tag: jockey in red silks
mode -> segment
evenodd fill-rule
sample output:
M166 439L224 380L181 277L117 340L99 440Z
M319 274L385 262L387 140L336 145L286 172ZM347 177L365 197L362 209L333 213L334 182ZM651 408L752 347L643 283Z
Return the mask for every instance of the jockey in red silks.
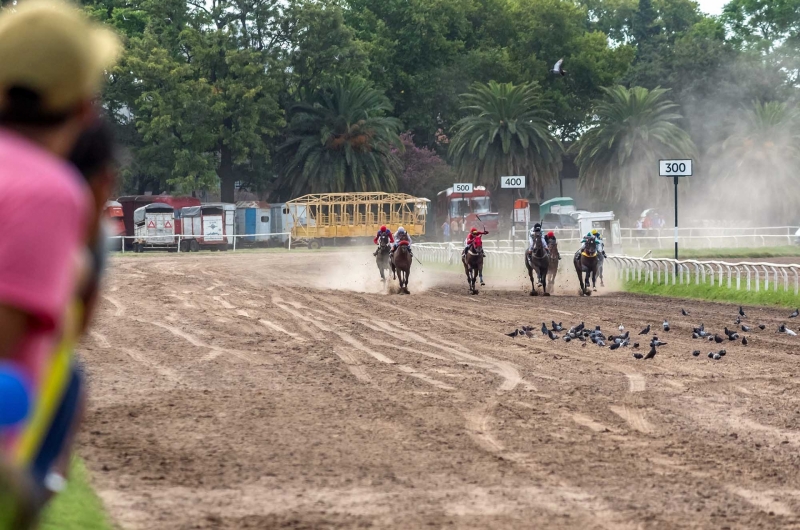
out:
M389 231L385 225L381 226L376 236L372 242L377 245L380 238L385 236L389 238L389 242L394 243L394 237L390 230ZM376 249L373 255L377 255L379 249Z
M481 253L483 253L482 244L482 235L488 235L488 231L481 232L473 227L467 237L465 243L466 247L462 253L463 256L471 248L469 247L474 247L481 250Z

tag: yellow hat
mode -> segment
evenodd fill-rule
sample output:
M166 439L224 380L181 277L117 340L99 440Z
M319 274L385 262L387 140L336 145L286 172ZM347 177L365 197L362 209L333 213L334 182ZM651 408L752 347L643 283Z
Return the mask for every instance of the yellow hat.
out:
M595 235L598 234L598 230L597 229L593 229L591 233Z
M17 9L8 9L0 15L0 111L9 89L17 87L35 92L41 99L42 112L57 114L68 111L81 102L92 98L101 88L105 70L113 66L118 58L121 50L120 41L112 31L90 21L77 9L59 1L51 0L23 0Z

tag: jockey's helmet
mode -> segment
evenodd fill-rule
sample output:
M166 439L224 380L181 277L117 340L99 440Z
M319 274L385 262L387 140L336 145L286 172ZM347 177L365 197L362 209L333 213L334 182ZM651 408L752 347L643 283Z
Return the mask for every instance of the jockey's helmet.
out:
M551 231L547 233L547 237L552 238L554 238L555 237L554 232Z
M537 222L534 226L534 231L540 231L541 229L541 225L538 223Z
M470 232L472 233L476 233L479 231L474 227L472 228L471 228Z
M397 233L400 234L405 234L406 232L406 230L402 226L398 228Z
M387 228L385 225L380 227L380 231L384 232L388 229Z
M594 235L598 235L598 230L596 229L592 229L591 234Z

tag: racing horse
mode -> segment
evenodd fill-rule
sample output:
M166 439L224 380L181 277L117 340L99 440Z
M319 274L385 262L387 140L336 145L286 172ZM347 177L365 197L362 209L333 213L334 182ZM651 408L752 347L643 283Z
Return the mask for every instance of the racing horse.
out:
M594 237L590 237L586 241L584 250L577 254L574 261L575 268L577 273L581 289L580 292L581 296L590 296L592 291L589 290L589 278L591 273L592 287L596 293L596 281L599 265L597 242Z
M462 257L462 263L463 263L468 282L470 294L476 295L480 293L476 286L476 280L480 278L481 285L484 285L482 276L483 262L483 256L482 247L473 245L471 245L465 252Z
M385 271L386 272L391 270L390 261L391 246L389 242L389 234L379 236L379 245L376 256L376 263L380 273L382 281L386 281Z
M413 258L406 241L401 241L398 245L397 249L392 253L390 261L393 279L398 279L400 287L399 294L410 294L407 287Z
M559 268L560 256L558 249L558 243L554 238L548 242L549 258L549 265L547 273L547 285L548 287L547 292L552 293L554 288L556 276Z
M551 296L547 289L547 276L550 263L550 257L548 253L548 249L543 244L540 236L534 237L533 247L530 252L525 252L525 261L532 287L530 294L532 296L537 296L538 294L533 276L534 269L538 279L538 286L542 287L544 296Z

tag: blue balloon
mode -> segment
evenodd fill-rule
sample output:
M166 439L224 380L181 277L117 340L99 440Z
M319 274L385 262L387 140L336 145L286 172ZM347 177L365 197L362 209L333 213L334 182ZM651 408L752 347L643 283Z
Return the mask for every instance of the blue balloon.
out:
M16 369L10 366L6 363L0 363L0 428L13 426L21 422L27 417L30 407L30 395L23 375Z

